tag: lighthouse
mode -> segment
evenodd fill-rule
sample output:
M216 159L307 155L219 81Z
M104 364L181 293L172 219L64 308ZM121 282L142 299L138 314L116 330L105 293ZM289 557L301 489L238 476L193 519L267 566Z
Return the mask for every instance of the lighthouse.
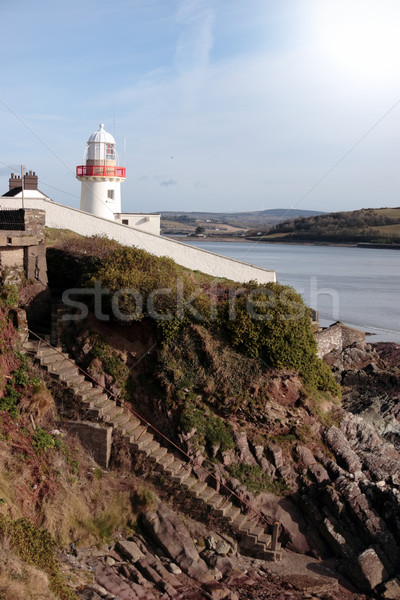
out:
M117 221L121 212L121 183L125 180L126 172L125 168L118 166L118 156L116 152L116 145L114 137L104 129L104 124L100 124L100 128L90 136L84 156L85 165L76 166L76 177L81 183L81 190L80 209L95 216Z

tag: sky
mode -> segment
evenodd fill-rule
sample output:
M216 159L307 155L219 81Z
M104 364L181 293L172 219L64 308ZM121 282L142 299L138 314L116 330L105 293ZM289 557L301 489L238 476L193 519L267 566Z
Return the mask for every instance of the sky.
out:
M7 192L9 174L22 166L39 174L39 188L55 201L79 208L80 184L75 177L76 166L82 163L87 140L101 122L116 138L119 163L127 168L127 180L121 185L124 212L189 211L219 211L230 212L293 207L319 211L351 210L364 207L400 206L400 2L396 0L113 0L69 0L63 4L48 0L0 0L2 31L0 67L0 189Z

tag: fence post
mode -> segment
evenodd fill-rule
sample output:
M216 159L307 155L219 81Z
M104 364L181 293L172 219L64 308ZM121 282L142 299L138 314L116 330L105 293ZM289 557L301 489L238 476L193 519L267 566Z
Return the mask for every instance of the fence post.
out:
M271 544L271 548L274 552L275 551L277 546L280 528L280 524L279 521L275 520L273 524L272 540Z

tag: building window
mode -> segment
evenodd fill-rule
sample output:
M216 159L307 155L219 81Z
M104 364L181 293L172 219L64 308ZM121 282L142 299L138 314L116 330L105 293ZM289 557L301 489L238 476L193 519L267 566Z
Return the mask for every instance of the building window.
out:
M122 224L129 225L129 220L127 219L122 219Z
M108 190L107 195L107 200L109 201L113 201L114 199L114 190Z
M114 146L113 144L106 144L106 160L113 160L115 159L115 155Z

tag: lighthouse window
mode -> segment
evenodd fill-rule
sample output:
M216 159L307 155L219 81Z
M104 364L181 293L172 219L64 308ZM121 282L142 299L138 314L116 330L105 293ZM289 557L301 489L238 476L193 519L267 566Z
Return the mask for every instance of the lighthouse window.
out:
M114 145L112 144L106 144L106 159L109 160L114 160L115 156L114 149Z
M107 199L110 201L114 200L114 190L108 190L107 195Z

